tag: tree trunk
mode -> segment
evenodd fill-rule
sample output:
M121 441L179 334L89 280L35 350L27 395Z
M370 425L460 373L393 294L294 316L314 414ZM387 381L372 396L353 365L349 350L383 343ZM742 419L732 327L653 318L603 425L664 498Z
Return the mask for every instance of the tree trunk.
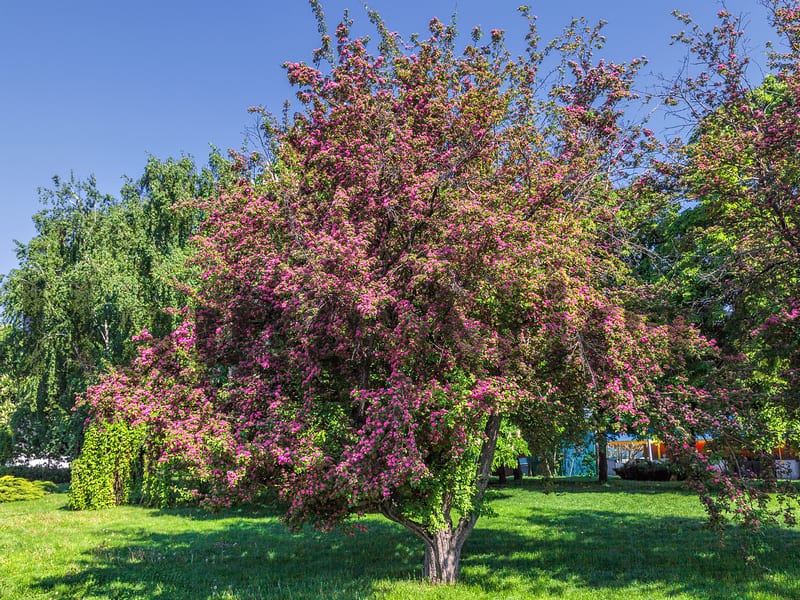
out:
M558 472L557 465L556 455L548 450L543 453L541 465L541 470L542 476L546 479L550 479L556 476Z
M456 582L460 569L460 560L463 543L465 536L460 536L455 532L448 529L434 533L430 542L425 541L425 552L423 566L423 578L433 583L439 583L452 584Z
M607 441L607 436L605 432L596 432L597 454L597 461L598 483L607 483L608 481Z
M498 483L501 484L505 484L507 481L506 467L505 466L501 466L497 471L498 477Z
M452 584L456 582L460 569L460 560L463 544L471 533L477 520L480 511L476 510L461 516L455 527L451 517L452 498L446 494L441 508L445 526L438 531L431 531L426 526L403 515L402 506L395 503L393 499L384 500L379 506L381 513L389 519L402 525L424 542L425 550L423 565L423 577L433 584ZM486 438L482 446L475 475L475 492L473 496L473 506L479 507L483 500L490 478L492 465L501 419L500 415L489 416L485 429Z

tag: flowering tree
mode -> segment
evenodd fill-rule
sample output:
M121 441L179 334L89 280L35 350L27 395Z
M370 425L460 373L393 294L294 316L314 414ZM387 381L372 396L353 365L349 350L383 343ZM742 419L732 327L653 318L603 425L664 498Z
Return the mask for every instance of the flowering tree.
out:
M371 15L381 35L379 55L370 54L363 39L352 39L347 19L336 29L335 46L320 20L323 42L313 65L291 62L285 66L304 109L280 125L265 115L268 156L237 157L217 196L201 205L206 218L196 242L200 279L193 335L202 377L191 371L191 386L163 386L160 361L140 361L126 377L109 378L86 395L98 422L155 415L152 427L163 433L162 453L180 455L210 482L212 501L251 497L266 485L276 488L287 507L288 524L332 527L353 515L375 510L412 531L425 544L424 576L434 582L453 582L458 576L461 550L480 513L503 418L513 419L531 437L547 436L582 417L605 429L655 429L675 448L689 448L693 427L718 428L729 422L677 375L685 357L701 355L709 345L688 325L660 323L647 314L647 291L632 277L625 245L641 185L624 185L648 133L622 127L621 116L639 61L615 65L594 59L591 52L603 44L599 30L576 20L559 40L541 48L532 17L525 56L511 58L497 30L484 45L479 30L461 55L455 51L455 29L433 20L428 39L405 46ZM149 410L140 404L196 406L198 418L171 419L169 410ZM553 77L539 77L547 56L561 62ZM198 449L199 441L218 440Z
M625 308L630 279L616 249L620 207L630 200L613 185L627 166L636 143L618 123L638 62L623 66L594 61L590 52L600 41L599 31L577 22L549 49L561 55L565 72L546 97L535 96L542 57L532 20L527 57L512 59L504 49L502 32L492 31L489 43L454 52L455 30L433 20L430 38L404 50L392 35L383 34L380 56L369 55L363 40L351 39L347 21L337 28L335 57L325 37L316 66L291 62L286 68L305 110L273 134L273 158L262 177L237 181L204 209L208 216L199 242L204 269L197 326L206 358L227 374L225 411L235 416L236 466L227 472L227 488L245 494L266 480L278 482L292 524L333 525L354 512L376 509L415 533L425 544L424 575L434 581L452 581L457 577L460 551L479 514L502 417L556 406L555 414L582 410L613 415L614 422L641 425L646 397L663 373L659 363L668 353L667 328L652 326Z
M228 419L216 409L207 371L197 359L195 326L185 320L175 331L161 339L155 339L145 330L133 339L140 343L138 355L127 368L113 370L77 401L78 406L86 405L92 415L92 421L87 430L81 456L71 463L70 507L77 509L95 509L135 501L154 506L168 506L185 499L196 499L205 493L210 501L218 501L217 497L209 493L210 482L220 475L219 461L229 455L234 444Z

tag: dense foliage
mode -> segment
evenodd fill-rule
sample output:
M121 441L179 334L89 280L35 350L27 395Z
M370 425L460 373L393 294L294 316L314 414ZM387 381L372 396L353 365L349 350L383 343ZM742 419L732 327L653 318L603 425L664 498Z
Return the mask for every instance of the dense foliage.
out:
M433 581L453 581L458 574L461 549L480 512L503 419L510 419L532 439L554 439L582 420L598 431L656 431L693 469L699 485L709 476L706 459L691 452L694 431L741 431L735 405L692 387L682 372L687 360L700 360L714 348L681 320L664 322L650 306L650 293L631 271L632 215L648 214L651 195L638 177L650 132L622 126L621 115L640 61L613 65L592 56L603 45L600 30L576 21L554 43L541 47L531 18L526 56L511 58L498 30L482 46L480 30L461 55L455 51L456 30L433 20L428 38L405 47L372 15L381 34L380 55L371 55L364 40L351 38L347 19L337 28L335 51L325 31L314 65L290 63L285 66L304 109L282 126L265 116L270 156L236 157L217 194L197 204L206 216L196 241L199 282L195 292L196 313L172 335L146 344L132 368L112 373L86 395L98 433L116 426L143 427L148 464L176 465L194 474L212 504L251 498L266 485L278 490L290 525L335 526L354 514L375 510L410 529L425 544L424 574ZM555 74L539 75L544 59L562 62Z
M0 503L18 501L33 500L41 498L47 493L56 491L57 487L54 483L42 481L31 481L10 475L2 475L0 478Z
M200 493L198 486L205 490L213 478L209 458L231 446L228 424L215 414L209 396L205 370L198 364L195 347L194 326L184 322L179 328L164 338L148 344L152 338L147 332L137 337L144 345L130 367L123 371L112 371L100 385L90 388L86 398L79 400L78 405L88 403L95 422L88 428L82 454L72 464L71 506L78 509L101 508L133 501L163 507L189 500L196 500Z
M181 206L180 202L209 193L213 179L210 172L198 173L190 159L162 162L150 158L139 181L127 181L118 200L99 192L93 179L86 181L54 179L54 189L39 191L44 208L34 218L37 234L28 244L18 246L19 267L5 277L0 298L5 325L0 336L0 429L9 424L15 432L16 454L74 455L78 452L85 413L73 411L75 397L111 366L129 362L135 353L131 337L146 327L160 336L170 332L179 321L164 309L186 305L187 296L176 283L187 278L185 264L190 236L196 229L198 214L195 208Z
M660 461L653 461L646 459L634 459L614 469L615 473L623 479L643 481L667 481L681 479L685 479L685 474L672 463Z
M712 371L705 368L693 372L695 378L723 380L730 392L729 401L738 403L753 437L761 438L760 450L767 460L773 449L800 442L798 388L798 296L800 292L798 169L797 149L800 144L800 38L797 33L800 16L796 2L772 0L767 3L772 23L782 40L771 52L771 73L756 86L751 86L746 76L749 59L740 20L724 10L718 14L719 23L712 31L703 32L685 15L678 16L691 27L676 38L686 43L703 71L685 74L678 82L670 100L690 114L694 125L689 142L678 149L669 163L659 166L668 190L676 200L671 213L657 222L653 245L658 259L643 263L651 278L669 291L665 310L686 316L719 345L721 359ZM733 437L715 441L718 456L735 463L744 441Z
M0 475L9 475L33 481L47 481L59 484L69 484L71 479L70 468L66 466L49 465L45 464L37 465L20 465L19 464L0 467Z
M450 583L458 577L461 549L481 512L490 471L526 448L541 453L593 431L602 455L606 433L627 432L659 437L699 493L715 526L730 516L753 529L779 517L794 522L785 496L772 505L766 492L777 486L769 461L775 444L797 440L799 273L800 12L795 1L770 1L773 23L788 41L788 53L773 53L772 74L756 90L747 87L738 21L723 10L713 32L693 27L678 37L709 70L681 78L670 103L684 103L694 119L691 140L669 147L668 159L656 161L653 133L623 120L641 60L619 65L595 58L603 43L601 29L576 20L553 42L542 45L529 12L525 52L516 58L506 50L503 31L473 32L473 41L458 53L456 29L433 20L427 38L404 43L371 14L380 37L375 54L364 39L353 38L347 16L330 37L318 2L314 2L323 42L312 63L286 63L289 81L298 88L299 111L280 123L263 109L265 153L233 156L212 187L211 174L197 174L189 162L150 163L141 183L125 187L121 202L100 195L92 183L57 182L37 220L38 236L20 251L21 266L7 280L2 294L7 325L0 334L8 376L0 376L0 425L7 414L23 448L66 452L75 448L81 410L92 415L82 455L74 464L71 504L78 509L136 500L162 506L195 497L217 506L254 498L266 488L276 491L291 525L331 528L365 512L379 512L413 532L425 545L424 576ZM764 483L743 478L735 463L745 452L763 465ZM168 284L196 273L193 287ZM72 417L73 398L105 372L83 395ZM142 328L137 353L128 338ZM699 453L697 436L714 439Z

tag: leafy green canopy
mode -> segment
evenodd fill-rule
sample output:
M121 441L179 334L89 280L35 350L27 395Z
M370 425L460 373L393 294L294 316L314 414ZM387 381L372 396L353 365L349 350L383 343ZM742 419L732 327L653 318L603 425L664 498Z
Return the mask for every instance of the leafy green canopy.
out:
M716 339L726 359L715 372L702 374L707 378L725 379L724 384L739 396L746 396L751 427L765 426L770 434L762 436L762 449L769 452L787 442L800 444L800 328L800 155L800 70L799 10L796 2L776 0L767 3L773 25L783 41L787 52L772 51L771 72L757 88L751 88L746 78L747 56L742 47L743 32L738 19L722 10L718 26L706 33L695 27L680 36L706 70L682 81L675 94L696 117L696 126L689 142L679 150L675 161L664 168L673 191L693 203L662 221L655 248L668 265L656 276L671 289L670 311L682 313L700 326L704 334ZM730 440L727 454L731 457L741 448L742 440Z
M151 158L140 181L127 181L118 200L99 192L93 179L84 182L54 178L54 189L39 191L44 208L34 216L37 235L27 244L18 244L19 266L4 279L0 299L5 324L0 341L0 358L4 367L0 387L0 422L13 425L17 453L64 455L77 454L84 414L73 411L75 397L111 366L129 362L135 354L131 336L146 328L162 336L173 329L177 319L163 309L186 305L187 295L176 283L190 276L184 265L189 252L188 240L196 229L199 213L181 202L209 193L213 178L211 172L198 173L190 159L162 162Z

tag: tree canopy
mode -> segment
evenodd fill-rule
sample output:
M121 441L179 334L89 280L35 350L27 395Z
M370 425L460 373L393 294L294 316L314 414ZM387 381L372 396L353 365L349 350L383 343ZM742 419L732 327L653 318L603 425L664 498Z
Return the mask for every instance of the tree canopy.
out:
M210 172L198 173L191 159L160 161L150 158L139 181L128 180L118 200L99 191L94 180L53 179L54 188L39 190L43 209L35 215L36 235L29 243L18 245L19 266L4 279L1 299L5 328L0 345L5 375L10 381L2 390L5 403L14 407L9 417L18 453L60 456L78 452L85 413L73 411L75 397L112 366L128 363L134 356L133 335L146 328L161 336L170 332L178 321L164 309L183 307L188 298L177 283L187 278L185 262L189 252L189 239L196 228L199 214L194 208L180 207L180 202L207 194L213 179Z
M655 250L668 267L660 271L660 280L671 290L670 311L683 314L701 327L704 334L716 340L726 359L714 375L728 377L726 386L748 396L751 410L761 411L760 419L773 430L772 446L781 446L788 440L796 443L798 432L797 342L798 248L798 109L798 39L796 6L789 2L768 2L773 26L781 36L786 53L773 50L771 57L772 72L755 87L746 78L748 62L740 20L723 10L719 14L719 25L709 33L695 28L680 36L705 70L680 80L673 94L694 117L695 126L689 140L661 170L668 175L670 191L678 200L691 200L662 221Z

